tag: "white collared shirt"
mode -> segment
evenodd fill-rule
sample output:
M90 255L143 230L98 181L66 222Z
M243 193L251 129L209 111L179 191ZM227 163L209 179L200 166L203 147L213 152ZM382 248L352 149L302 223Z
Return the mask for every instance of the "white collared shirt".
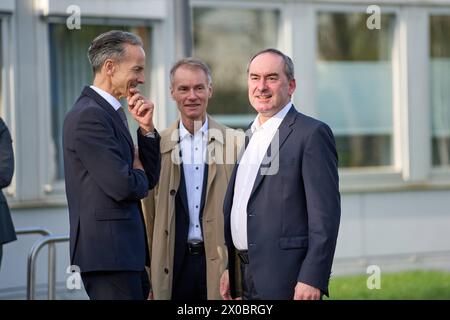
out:
M207 117L202 127L198 130L193 135L186 129L181 120L179 125L180 143L181 154L188 205L190 222L189 223L188 241L195 240L203 240L200 219L200 214L201 198L203 189L204 169L208 137L208 119Z
M285 116L293 104L290 101L285 107L261 125L258 114L251 127L252 132L252 136L248 145L239 163L236 175L233 203L231 213L231 229L234 246L239 250L248 250L247 231L247 209L248 203L261 163L267 152L269 146Z
M121 103L113 96L109 93L99 88L92 85L89 87L91 88L95 91L111 105L114 109L116 111L121 107L122 107Z

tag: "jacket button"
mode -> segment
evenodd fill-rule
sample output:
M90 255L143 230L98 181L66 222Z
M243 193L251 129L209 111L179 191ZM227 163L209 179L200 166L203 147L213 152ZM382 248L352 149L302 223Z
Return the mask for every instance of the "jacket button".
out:
M176 190L172 189L171 191L170 189L170 195L173 196L176 194Z
M165 235L168 236L169 234L168 230L165 230Z
M164 271L167 275L169 272L168 268L164 268Z

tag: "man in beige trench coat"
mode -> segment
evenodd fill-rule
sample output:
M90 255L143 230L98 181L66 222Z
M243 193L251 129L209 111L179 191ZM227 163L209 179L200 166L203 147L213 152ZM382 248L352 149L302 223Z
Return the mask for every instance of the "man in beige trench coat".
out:
M221 126L205 112L212 93L211 73L207 65L200 60L192 58L186 58L179 61L172 67L170 75L171 85L171 94L180 112L180 118L161 134L161 170L159 182L155 189L142 201L147 230L151 262L150 279L154 299L193 300L220 299L219 282L227 262L227 251L224 244L223 203L225 192L237 157L237 153L244 141L244 133Z

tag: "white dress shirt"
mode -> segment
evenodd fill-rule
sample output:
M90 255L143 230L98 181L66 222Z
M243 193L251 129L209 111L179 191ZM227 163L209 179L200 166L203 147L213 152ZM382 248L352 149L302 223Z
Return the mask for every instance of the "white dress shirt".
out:
M116 111L120 108L122 107L121 103L113 96L109 93L99 88L92 85L89 87L91 88L95 91L111 105L114 109Z
M201 198L203 189L204 169L208 137L208 119L207 117L203 125L203 126L192 135L184 126L181 120L179 126L180 141L181 155L188 203L189 215L190 220L189 224L188 241L197 240L203 240L200 219L200 214Z
M236 176L233 203L231 213L231 229L234 246L239 250L248 250L247 231L247 208L249 199L262 161L265 156L269 146L285 116L293 104L290 101L285 107L261 125L258 114L251 127L252 136L248 145L239 163Z

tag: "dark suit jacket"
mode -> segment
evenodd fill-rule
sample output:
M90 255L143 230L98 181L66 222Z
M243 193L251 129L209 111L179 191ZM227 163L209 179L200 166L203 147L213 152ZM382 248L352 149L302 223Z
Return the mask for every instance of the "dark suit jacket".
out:
M247 207L247 222L249 265L256 289L262 299L293 299L296 282L302 282L320 289L324 294L328 294L328 285L338 232L340 217L340 199L337 167L338 163L333 134L326 124L298 112L293 106L286 115L279 128L279 151L273 149L271 166L279 162L279 171L273 175L262 175L258 172ZM224 201L225 237L229 253L229 270L232 295L236 295L235 249L232 240L230 225L230 219L238 164L233 172Z
M134 148L131 136L118 114L110 104L89 87L85 87L80 97L65 118L63 133L63 142L66 190L69 208L70 228L70 245L71 263L80 267L81 272L115 270L143 271L146 261L146 238L140 202L156 184L159 176L160 163L159 134L156 138L147 138L137 132L140 157L146 172L133 168Z
M10 133L2 118L0 118L0 189L7 187L11 182L14 171L14 157ZM6 199L2 191L0 191L0 247L3 243L7 243L16 240L16 236L9 209Z

